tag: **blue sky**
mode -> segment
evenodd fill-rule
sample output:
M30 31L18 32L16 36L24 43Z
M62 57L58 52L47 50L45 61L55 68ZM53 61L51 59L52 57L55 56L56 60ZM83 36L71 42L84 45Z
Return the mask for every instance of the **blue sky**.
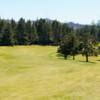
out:
M21 17L25 17L23 18L28 19L36 20L38 18L45 18L56 19L62 22L68 22L72 21L80 23L87 24L91 23L92 21L96 21L100 19L100 0L0 0L0 14L1 18L9 19L13 18L17 20Z

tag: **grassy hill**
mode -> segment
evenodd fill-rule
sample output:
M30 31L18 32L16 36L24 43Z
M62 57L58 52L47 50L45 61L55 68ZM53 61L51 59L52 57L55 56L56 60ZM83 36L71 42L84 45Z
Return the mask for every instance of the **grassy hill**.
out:
M15 47L0 47L0 100L100 100L100 57L94 58L96 57L91 57L89 63L84 62L86 58L81 56L77 56L75 61L73 61L71 57L69 60L65 60L62 58L57 57L56 54L57 47L47 46L17 46Z

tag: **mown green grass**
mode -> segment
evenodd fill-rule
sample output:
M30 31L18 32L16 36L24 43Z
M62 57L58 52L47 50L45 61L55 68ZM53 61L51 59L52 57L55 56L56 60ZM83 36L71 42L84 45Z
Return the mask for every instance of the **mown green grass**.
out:
M65 59L55 56L57 55L56 53L57 47L47 46L17 46L15 47L0 47L0 100L100 100L100 57L90 57L90 62L88 63L85 62L85 57L79 56L77 56L75 61L73 61L71 57L67 60L63 60Z

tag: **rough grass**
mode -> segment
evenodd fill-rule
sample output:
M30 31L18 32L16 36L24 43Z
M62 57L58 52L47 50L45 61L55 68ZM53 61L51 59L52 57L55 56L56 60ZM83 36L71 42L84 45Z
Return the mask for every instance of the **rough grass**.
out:
M81 56L77 56L75 61L73 61L71 57L69 60L65 60L62 58L56 56L56 51L57 47L47 46L17 46L15 47L0 47L0 100L100 100L100 57L91 57L89 63L84 62L86 58Z

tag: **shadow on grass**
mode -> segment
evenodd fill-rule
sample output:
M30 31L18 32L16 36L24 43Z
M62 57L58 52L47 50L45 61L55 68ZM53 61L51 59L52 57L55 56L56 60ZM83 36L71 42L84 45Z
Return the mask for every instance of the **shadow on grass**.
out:
M89 62L83 61L76 61L79 62L87 64L96 64L96 62L90 61Z
M86 62L86 61L79 60L75 59L77 60L73 60L71 57L67 57L69 58L67 59L62 58L64 57L58 56L57 55L58 59L69 61L72 61L79 62L87 64L96 64L96 62L90 61ZM98 61L100 61L99 59Z
M73 60L71 56L68 56L67 60L66 58L65 60L63 56L62 58L62 55L57 54L56 57L57 55L58 59L69 61L71 61L80 62L86 64L96 64L96 62L94 61L88 61L88 62L80 60L77 60L77 57L76 60ZM100 61L100 60L96 60L99 61Z
M65 59L61 54L57 54L56 57L59 59L68 61L66 60L73 60L74 61L71 56L69 56Z
M99 61L100 61L100 60L96 60Z

